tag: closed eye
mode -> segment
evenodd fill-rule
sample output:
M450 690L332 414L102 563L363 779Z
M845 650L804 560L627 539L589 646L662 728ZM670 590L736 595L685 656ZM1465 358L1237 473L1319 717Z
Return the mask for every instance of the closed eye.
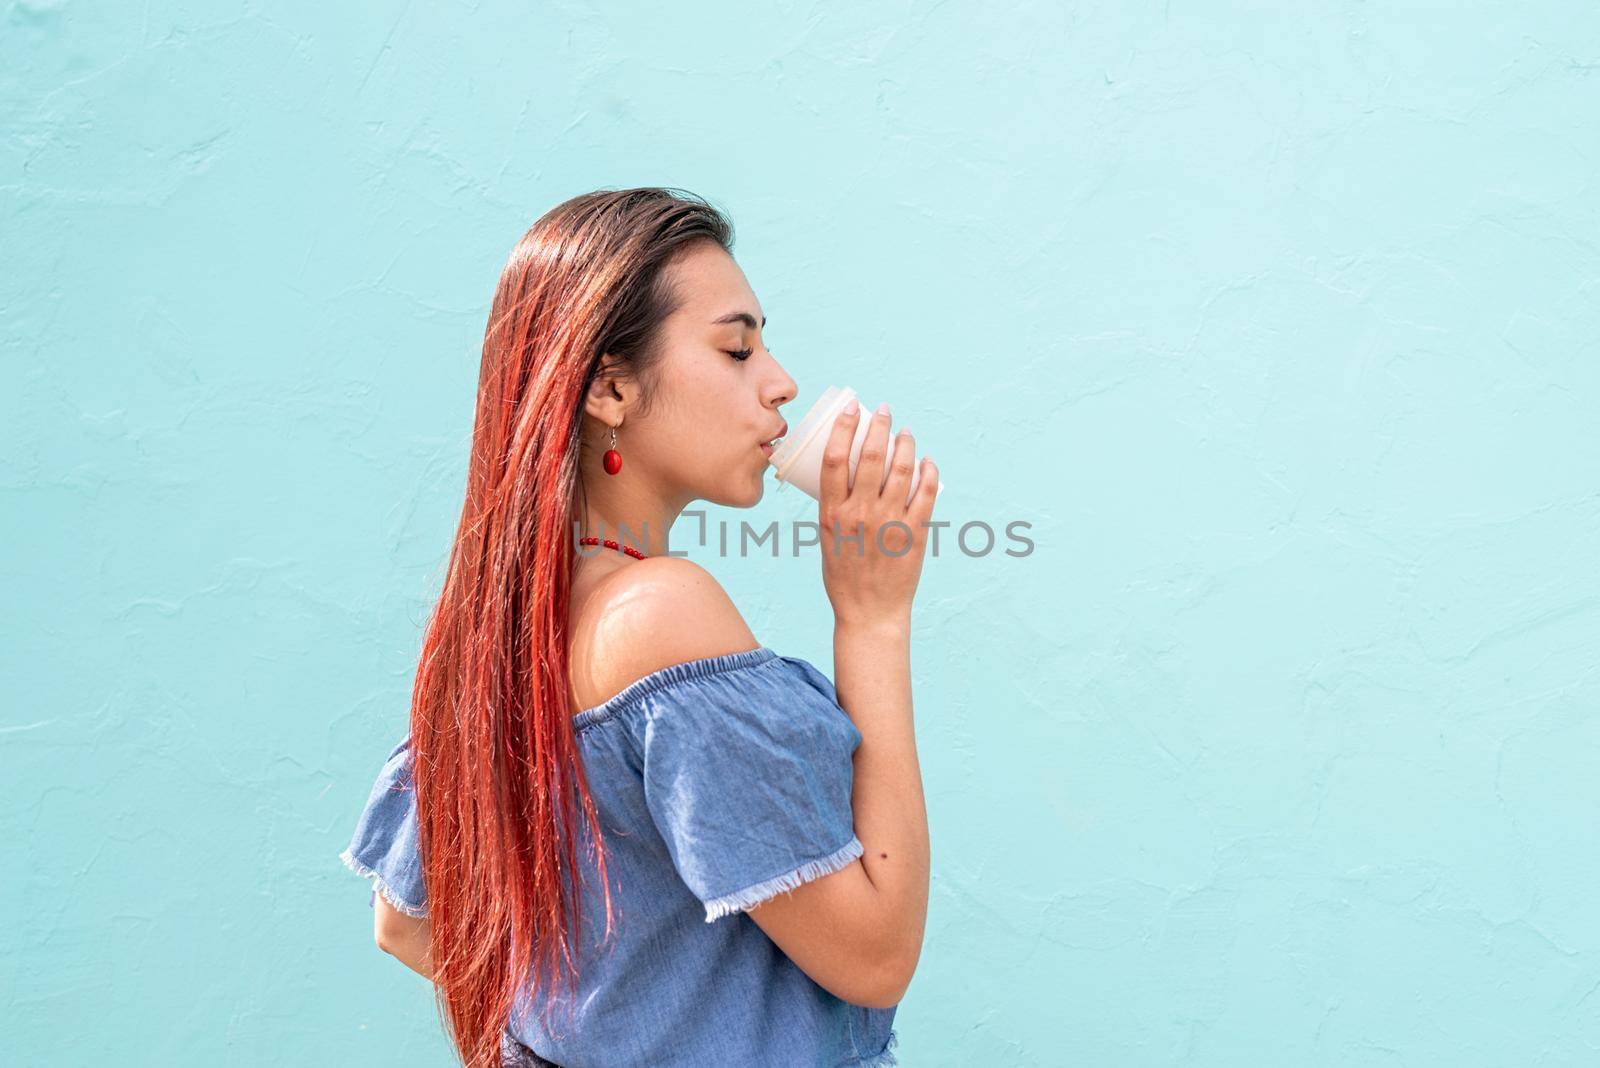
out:
M753 349L747 347L739 350L727 350L729 355L741 362L749 358L753 353Z

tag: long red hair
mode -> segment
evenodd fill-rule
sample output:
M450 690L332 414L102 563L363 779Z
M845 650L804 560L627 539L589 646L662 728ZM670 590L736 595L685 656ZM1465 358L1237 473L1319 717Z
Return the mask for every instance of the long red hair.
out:
M703 200L680 190L648 187L582 194L542 215L514 247L498 281L484 337L465 500L440 597L426 628L412 699L410 722L419 843L430 916L433 978L445 1028L466 1068L499 1068L501 1035L520 996L530 995L543 1013L560 987L576 989L581 887L578 834L586 827L604 896L606 941L613 931L603 838L571 728L567 633L570 583L576 554L572 526L582 502L580 446L584 398L604 358L640 378L645 392L659 357L659 326L678 304L667 268L686 247L709 239L732 251L732 229L725 217Z

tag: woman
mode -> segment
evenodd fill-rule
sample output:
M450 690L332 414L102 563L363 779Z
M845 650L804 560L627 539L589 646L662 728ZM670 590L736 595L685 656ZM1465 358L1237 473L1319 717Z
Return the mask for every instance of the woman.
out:
M762 646L718 583L701 566L667 552L671 523L695 499L746 508L760 501L770 448L797 387L762 341L766 319L732 253L732 227L712 206L681 191L645 188L582 194L542 216L514 249L493 299L483 350L467 494L441 598L426 631L407 736L389 755L343 859L374 882L377 943L434 982L446 1030L468 1068L513 1064L579 1066L894 1065L892 1019L920 954L928 895L929 845L912 718L908 628L938 476L930 460L908 502L914 447L904 430L890 443L888 413L847 412L828 430L819 511L823 581L834 612L836 686L811 664ZM862 417L872 421L852 480L847 452Z

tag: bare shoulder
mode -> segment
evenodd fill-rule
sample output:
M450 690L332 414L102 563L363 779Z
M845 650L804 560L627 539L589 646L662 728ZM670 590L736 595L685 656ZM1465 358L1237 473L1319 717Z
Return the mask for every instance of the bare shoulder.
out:
M738 609L716 578L701 566L683 557L652 557L621 568L604 579L587 599L575 624L570 667L575 699L581 709L600 704L643 676L678 663L755 649L760 645Z

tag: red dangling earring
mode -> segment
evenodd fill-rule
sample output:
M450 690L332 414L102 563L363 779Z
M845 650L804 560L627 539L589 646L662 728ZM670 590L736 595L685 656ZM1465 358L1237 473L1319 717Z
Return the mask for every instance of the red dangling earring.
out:
M603 456L603 467L607 474L616 475L621 468L622 460L616 449L616 428L611 427L611 448L606 451Z

